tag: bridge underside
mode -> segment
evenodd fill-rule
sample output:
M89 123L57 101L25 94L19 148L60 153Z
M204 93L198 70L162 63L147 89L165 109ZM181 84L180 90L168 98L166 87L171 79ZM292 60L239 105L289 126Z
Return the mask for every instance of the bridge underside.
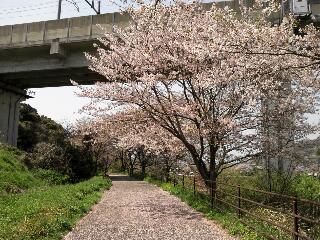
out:
M104 77L88 69L88 62L85 57L84 52L89 52L93 50L93 41L89 41L68 43L53 42L46 45L18 48L0 49L0 142L16 145L18 133L19 109L20 102L27 98L25 89L34 88L68 86L72 85L70 79L79 83L79 84L86 85L92 84L98 81L107 81Z
M70 79L79 83L83 85L89 85L93 84L98 81L105 81L105 78L98 74L89 70L88 67L80 67L76 68L63 69L65 68L50 70L38 70L25 72L13 73L2 75L0 73L0 81L4 84L10 86L14 86L21 89L38 88L49 87L72 86Z
M91 41L68 44L60 44L59 42L48 45L44 45L35 47L10 49L0 50L0 83L22 89L35 88L50 87L67 86L71 85L70 79L86 85L99 81L105 81L106 79L100 75L88 69L88 63L84 55L84 51L89 52L93 50L93 42Z

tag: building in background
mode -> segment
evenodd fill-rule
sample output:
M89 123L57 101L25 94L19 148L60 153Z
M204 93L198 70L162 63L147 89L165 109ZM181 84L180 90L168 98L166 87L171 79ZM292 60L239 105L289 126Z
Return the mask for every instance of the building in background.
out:
M281 2L281 11L278 16L281 22L281 20L285 14L291 13L292 14L296 17L303 20L304 19L311 19L309 20L315 23L319 23L320 21L320 0L280 0ZM268 0L266 0L267 3Z
M311 13L311 8L309 2L308 4L308 0L291 0L293 1L289 4L291 5L290 8L292 12L294 15L299 16L307 15Z
M320 22L320 0L309 0L310 11L312 16L316 22ZM297 1L299 0L295 0Z

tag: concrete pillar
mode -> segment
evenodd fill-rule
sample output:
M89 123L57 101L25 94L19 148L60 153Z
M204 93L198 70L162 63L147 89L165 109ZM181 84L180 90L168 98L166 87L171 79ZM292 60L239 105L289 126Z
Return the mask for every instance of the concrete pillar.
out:
M278 88L278 93L266 99L262 102L262 114L264 115L263 119L264 119L263 133L265 140L263 148L266 153L265 158L265 163L266 169L271 169L280 173L289 173L292 169L292 159L285 154L279 154L285 149L290 150L291 153L293 153L294 141L293 143L294 133L294 119L292 110L290 110L289 104L285 109L279 110L279 103L281 107L284 101L285 103L287 97L290 93L291 89L291 81L286 79L285 77L282 77L282 85Z
M15 91L7 90L0 88L0 142L9 144L15 146L17 145L18 132L19 114L19 106L21 101L25 100L26 95L22 93L20 95L21 90Z

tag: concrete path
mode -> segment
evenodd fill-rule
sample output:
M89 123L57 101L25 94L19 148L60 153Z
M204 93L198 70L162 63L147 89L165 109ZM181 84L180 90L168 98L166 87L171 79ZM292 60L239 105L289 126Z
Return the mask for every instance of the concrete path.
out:
M69 240L140 240L152 239L165 240L231 240L235 239L229 236L219 227L212 222L203 218L201 214L195 211L175 197L157 187L142 181L136 181L126 176L118 175L112 175L113 185L110 190L105 192L100 203L93 207L92 211L80 221L77 225L64 239Z

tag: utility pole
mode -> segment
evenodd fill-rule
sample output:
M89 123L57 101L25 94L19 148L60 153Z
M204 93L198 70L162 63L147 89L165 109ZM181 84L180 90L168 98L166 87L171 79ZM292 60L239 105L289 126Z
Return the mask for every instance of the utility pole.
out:
M97 10L94 5L94 0L92 0L92 3L91 3L87 0L84 1L97 13L95 14L100 14L101 12L101 1L98 1L98 5Z
M282 0L281 0L281 4L280 17L279 23L280 25L283 21L285 13L284 5L284 1Z
M58 12L57 19L61 19L61 12L62 4L62 0L59 0L58 7Z
M95 12L96 14L100 14L101 12L101 2L100 0L98 1L98 5L97 8L95 7L94 0L90 3L88 0L84 0ZM57 19L61 19L62 3L63 0L58 0L58 10ZM67 2L73 4L77 11L80 12L80 9L77 3L73 0L64 0Z

